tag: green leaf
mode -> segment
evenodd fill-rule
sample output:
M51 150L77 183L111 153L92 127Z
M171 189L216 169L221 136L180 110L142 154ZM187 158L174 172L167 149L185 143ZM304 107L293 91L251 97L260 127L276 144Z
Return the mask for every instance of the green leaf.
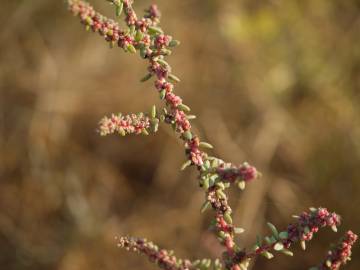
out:
M143 37L143 34L139 29L136 33L135 37L135 41L139 42L140 41L141 41Z
M187 105L183 104L180 104L176 107L179 109L185 112L190 112L191 110Z
M216 186L223 190L225 189L225 186L223 182L219 182L215 184L217 185Z
M211 144L204 142L200 142L199 147L208 148L209 149L213 149L213 146Z
M171 40L169 44L169 47L175 47L179 45L180 45L180 41L176 40Z
M154 119L150 119L150 127L152 132L154 133L158 131L159 123L159 119L155 118Z
M143 129L142 132L142 134L147 136L148 135L149 135L148 131L145 129Z
M148 32L150 35L161 34L163 33L162 29L159 28L154 26L150 26L148 29Z
M181 170L184 170L192 164L191 160L187 160L181 167Z
M143 77L140 81L143 82L145 82L150 79L153 75L150 73L147 74L147 75Z
M281 232L279 234L279 238L282 239L287 239L288 237L288 232L286 231Z
M273 223L268 222L267 224L270 229L272 232L273 236L277 239L279 238L279 234L277 229L276 229L275 225L271 224Z
M169 79L175 82L180 82L181 80L176 76L172 74L171 74L167 77L169 77Z
M261 255L268 259L270 259L274 258L274 255L271 253L267 251L265 251L261 253Z
M283 250L284 246L281 242L277 242L274 246L274 248L273 246L274 250L279 251Z
M304 250L306 250L306 243L303 239L302 241L300 241L301 248Z
M156 112L156 107L157 106L153 105L151 111L151 118L155 118L156 116L157 110Z
M130 43L127 47L127 50L131 53L136 53L136 48L131 44Z
M161 59L157 59L157 62L161 65L165 67L169 67L169 65L165 60Z
M202 185L203 185L204 190L208 190L210 186L209 182L209 178L205 178L203 181Z
M293 256L293 252L289 250L284 248L284 249L281 250L281 252L288 256Z
M222 190L218 189L216 192L217 196L221 199L226 199L226 195Z
M166 90L164 88L162 91L161 89L159 96L160 94L160 99L163 100L164 99L166 94Z
M123 2L122 2L117 5L116 6L116 16L119 17L121 16L123 9Z
M237 234L241 234L245 232L245 229L238 227L234 227L234 233Z
M191 132L189 131L185 131L183 134L184 138L188 139L186 140L191 140L192 138L193 137Z
M230 212L225 212L224 217L225 221L229 224L232 224L233 220L232 222L232 218Z
M141 58L145 59L147 56L147 49L145 48L141 48L140 50L140 54Z
M246 185L245 181L241 180L243 181L239 181L237 185L239 186L237 187L241 190L244 190L246 186Z
M201 213L203 213L211 207L211 203L208 201L204 202L204 203L201 208Z

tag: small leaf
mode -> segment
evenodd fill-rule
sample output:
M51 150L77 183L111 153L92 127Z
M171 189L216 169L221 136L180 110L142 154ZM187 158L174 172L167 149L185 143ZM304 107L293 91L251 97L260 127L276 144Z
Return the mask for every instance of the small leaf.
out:
M273 254L267 251L263 252L262 251L261 255L268 259L271 259L275 256Z
M279 238L282 239L287 239L288 237L288 232L286 231L281 232L279 234Z
M121 136L125 136L126 134L125 130L122 128L120 128L119 131L118 131Z
M156 107L157 106L153 105L151 111L151 118L155 118L156 116L157 110L156 112Z
M130 43L127 47L127 50L131 53L136 53L136 48L131 44Z
M216 186L223 190L225 189L225 186L223 182L219 182L215 184L217 185Z
M273 246L274 250L279 251L283 250L284 246L281 242L277 242L274 246L274 248Z
M271 224L273 223L268 222L267 224L270 229L272 232L275 238L278 239L279 236L278 231L275 226L276 225Z
M150 122L150 127L153 133L156 133L158 131L159 123L159 119L155 118L153 119L151 119Z
M141 41L143 37L143 34L139 29L136 33L135 37L135 41L139 42L140 41Z
M116 6L116 16L119 17L121 16L123 9L123 2L122 2L117 5Z
M161 65L165 67L169 67L169 65L165 60L161 59L157 59L157 62Z
M189 120L197 119L196 118L196 116L194 115L188 115L185 117Z
M140 50L140 54L141 58L145 59L147 56L147 49L145 48L141 48Z
M169 79L175 82L180 82L180 79L176 76L172 74L171 74L167 77L169 77Z
M237 185L239 186L237 187L241 190L244 190L246 186L246 185L245 181L241 180L243 181L239 181Z
M160 94L160 99L163 100L164 99L166 94L166 90L162 89L164 90L161 90L159 96Z
M301 248L304 250L306 250L306 243L303 239L302 241L300 241Z
M176 40L171 40L169 44L169 47L175 47L179 45L180 45L180 41Z
M218 189L216 192L217 196L221 199L226 199L226 195L222 190Z
M238 227L234 227L234 233L237 234L241 234L245 232L245 229Z
M229 224L232 224L233 220L232 222L232 216L231 218L230 212L225 212L224 217L225 221Z
M179 109L185 112L190 112L191 109L186 105L184 104L180 104L176 107Z
M187 160L181 167L181 170L184 170L192 164L191 160Z
M289 250L284 248L284 249L281 250L281 252L288 256L293 256L293 252Z
M129 32L131 36L132 34L132 37L135 33L136 28L135 25L131 25L129 28Z
M209 149L213 149L213 146L211 144L204 142L200 142L199 147L208 148Z
M183 134L184 138L188 140L191 140L193 136L192 137L192 133L189 131L185 131Z
M207 201L202 205L201 209L201 213L203 213L211 207L211 203L208 201Z
M150 26L148 29L148 32L150 35L161 34L163 33L162 29L159 28L154 26Z
M148 135L149 135L148 131L145 129L143 129L142 132L142 134L147 136Z
M202 185L203 185L204 190L208 190L210 186L209 182L209 178L205 178L203 181Z
M245 264L241 263L242 264L239 264L241 270L247 270L247 266Z
M146 82L148 80L153 76L151 75L153 74L149 73L147 75L143 77L140 81L142 82Z

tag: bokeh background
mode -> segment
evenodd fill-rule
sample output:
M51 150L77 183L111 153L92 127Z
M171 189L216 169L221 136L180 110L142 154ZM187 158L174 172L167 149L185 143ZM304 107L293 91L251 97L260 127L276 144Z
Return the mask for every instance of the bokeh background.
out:
M204 193L197 187L196 172L191 169L180 173L179 168L184 161L183 147L167 126L162 126L156 136L122 138L115 136L101 138L96 132L98 120L111 112L135 112L149 110L153 104L160 104L151 82L140 84L139 80L146 72L145 62L118 49L109 49L99 36L85 32L79 21L67 12L65 1L33 0L1 0L0 8L0 269L47 269L70 270L158 269L144 258L117 249L114 235L133 235L147 237L165 248L174 249L180 258L218 257L222 249L207 228L212 213L199 215ZM326 230L319 233L304 252L296 246L294 258L278 255L272 262L260 257L251 269L306 269L322 260L330 243L335 241L349 228L360 234L360 2L355 0L274 0L270 1L238 0L177 1L157 0L163 14L162 27L183 42L169 59L174 71L183 80L176 89L197 116L194 126L201 136L215 146L213 154L235 163L250 161L263 173L263 178L251 184L243 194L233 189L231 200L235 213L235 222L247 230L238 240L244 247L252 245L257 234L268 234L265 224L268 220L283 229L291 220L291 215L313 206L324 206L343 215L343 225L337 235ZM359 243L354 250L353 260L345 269L360 269ZM107 15L113 14L113 9L101 0L92 3ZM138 0L135 6L140 13L150 1Z

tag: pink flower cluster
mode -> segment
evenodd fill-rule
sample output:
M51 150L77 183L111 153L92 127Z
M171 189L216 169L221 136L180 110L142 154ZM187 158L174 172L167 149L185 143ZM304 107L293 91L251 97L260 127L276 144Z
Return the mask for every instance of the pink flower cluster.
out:
M189 159L194 165L199 166L203 165L205 156L205 153L203 152L199 149L200 143L200 141L198 137L193 137L192 139L186 142L186 153Z
M322 265L320 266L320 270L337 270L341 267L339 266L346 264L346 262L350 260L352 247L359 237L351 231L348 231L338 244L331 250L328 253L328 255L326 259Z
M326 208L322 208L314 209L312 208L310 212L303 212L298 218L297 222L290 224L287 229L288 234L288 238L284 242L284 246L289 247L293 242L300 241L310 241L312 238L314 233L318 232L319 228L326 227L326 226L331 227L336 232L336 227L340 225L340 216L335 213L330 213Z
M251 166L246 162L242 164L237 166L230 163L223 163L217 168L217 172L221 178L225 181L230 182L235 182L237 180L248 182L249 182L257 178L259 175L255 167Z
M161 16L161 14L157 6L158 5L152 4L148 10L147 13L149 13L144 16L147 18L149 18L154 21L154 20L158 20Z
M155 262L159 267L165 270L187 270L194 269L193 264L188 260L180 260L176 258L176 257L166 250L160 249L154 244L143 239L124 237L118 238L118 246L135 252L138 252L148 257L151 262Z
M146 34L143 35L141 40L135 41L134 37L127 31L121 30L118 23L101 15L100 13L96 12L92 6L87 2L76 0L68 0L69 4L69 8L73 14L79 16L82 23L105 38L105 40L112 43L112 44L117 43L119 47L129 51L129 45L136 47L142 45L149 46L150 36ZM158 17L153 16L149 16L140 20L137 19L136 15L131 6L132 1L128 0L123 1L126 17L126 22L129 26L136 25L138 29L145 33L149 26L156 25ZM155 14L154 11L156 9L153 5L147 13Z
M131 134L138 134L147 133L147 130L150 126L150 121L148 117L142 114L136 115L137 114L123 115L119 114L118 116L113 114L110 118L104 117L100 122L100 134L103 136L117 132L122 135Z

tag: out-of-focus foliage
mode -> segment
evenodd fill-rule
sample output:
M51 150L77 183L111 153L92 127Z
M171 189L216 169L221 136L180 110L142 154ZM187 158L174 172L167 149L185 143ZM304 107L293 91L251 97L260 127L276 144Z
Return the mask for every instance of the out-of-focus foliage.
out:
M206 231L210 216L199 214L203 193L197 186L194 171L178 172L183 160L182 147L166 126L156 136L123 138L115 137L101 138L96 132L97 122L103 115L118 111L127 112L146 110L158 99L150 83L141 84L137 81L147 72L142 61L117 49L110 50L98 36L85 32L77 20L67 13L63 1L31 0L13 0L0 3L0 208L0 269L57 269L61 270L96 269L156 269L144 259L117 249L113 236L127 234L147 237L167 248L174 248L180 257L218 256L221 250L212 234ZM239 195L237 189L232 195L236 218L235 222L247 230L239 240L246 246L252 245L257 233L266 234L265 219L281 228L291 221L290 215L311 206L324 206L344 216L342 230L350 228L358 233L360 228L360 54L360 3L355 0L332 1L326 0L279 0L265 1L243 0L173 1L157 0L163 14L162 26L183 43L169 60L182 81L177 90L198 116L195 125L204 138L215 146L215 153L224 159L240 163L247 159L262 171L264 177ZM297 249L294 258L279 256L272 263L260 258L252 269L304 269L321 261L328 245L341 236L322 231L309 246L308 253ZM346 269L360 269L360 249L355 247L353 260ZM101 1L93 2L108 15L113 11ZM135 5L139 11L151 2L138 0Z

